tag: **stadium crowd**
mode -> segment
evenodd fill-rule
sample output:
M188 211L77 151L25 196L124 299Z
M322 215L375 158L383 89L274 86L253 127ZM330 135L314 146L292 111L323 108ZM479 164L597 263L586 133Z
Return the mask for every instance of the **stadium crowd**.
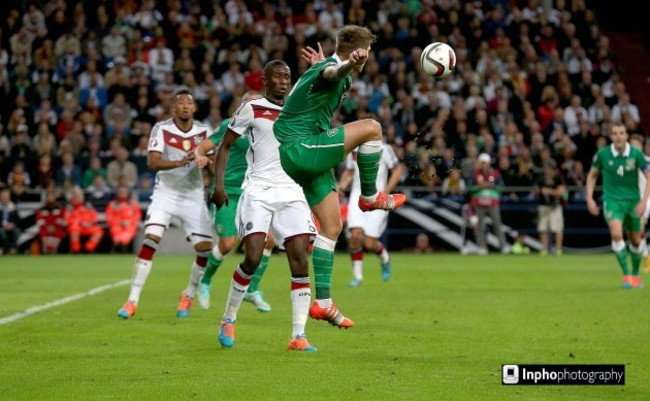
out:
M180 85L189 88L198 106L196 118L215 128L236 109L245 90L261 90L263 66L272 59L286 60L296 81L307 68L299 49L321 43L326 56L333 52L335 32L346 23L368 26L378 36L369 60L336 114L333 126L368 116L378 120L405 169L400 185L418 187L417 195L464 198L480 153L488 154L506 186L531 187L553 165L569 187L583 188L594 151L608 144L607 131L612 122L624 122L630 134L641 133L639 113L622 80L616 57L585 0L471 1L447 0L402 1L324 0L310 2L246 0L76 0L30 0L3 7L0 23L0 165L0 188L8 188L14 208L22 202L43 202L45 208L78 203L83 189L86 201L105 207L121 186L146 199L151 192L153 178L146 168L148 136L155 122L170 118L170 96ZM435 80L423 72L419 64L421 49L434 40L447 42L456 50L457 70L450 78ZM524 201L519 193L504 193L502 202ZM570 195L580 201L582 194L578 189ZM62 227L52 231L63 235Z

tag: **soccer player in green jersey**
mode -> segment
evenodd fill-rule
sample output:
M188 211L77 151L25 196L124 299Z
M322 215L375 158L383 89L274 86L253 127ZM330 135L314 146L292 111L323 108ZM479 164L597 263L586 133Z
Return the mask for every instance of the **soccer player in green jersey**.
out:
M231 156L228 163L224 179L225 189L230 200L229 204L217 209L214 204L210 204L210 210L213 217L213 223L219 238L218 244L213 247L212 252L209 256L205 272L201 278L198 296L199 305L204 311L210 308L210 293L212 278L222 263L225 255L229 254L234 248L238 241L235 217L239 199L242 192L242 186L248 166L246 155L249 148L249 143L246 136L240 136L230 148ZM260 312L267 312L271 310L271 306L263 299L259 284L266 269L275 243L269 238L265 247L260 264L253 277L243 300L253 303ZM221 123L218 129L203 142L196 150L196 158L200 168L204 167L208 163L203 159L210 152L218 146L230 122L230 117ZM246 101L263 96L259 92L249 91L242 96L242 101ZM210 190L214 192L214 181Z
M602 173L602 180L604 200L603 204L604 216L608 224L612 241L612 248L623 273L623 288L642 288L642 283L639 273L642 257L642 248L641 243L643 236L641 220L650 194L650 186L646 186L642 199L639 190L639 169L650 181L650 168L647 164L643 153L638 149L630 145L626 128L623 124L615 123L610 129L611 145L598 150L593 159L592 165L587 177L586 188L586 201L589 212L593 215L598 215L600 210L593 197L594 189L598 175ZM632 265L631 272L628 265L626 245L624 241L624 229L627 234Z
M382 127L378 121L368 118L331 128L330 123L334 113L351 86L353 72L360 72L367 61L371 45L377 39L368 28L348 24L337 33L335 54L325 59L321 51L314 53L311 61L321 59L312 65L300 78L288 96L283 109L273 127L275 136L280 144L280 156L283 169L301 186L313 213L320 223L320 230L314 242L312 254L315 282L316 298L310 309L310 316L315 319L327 321L337 327L353 327L353 322L341 314L333 302L330 295L333 260L336 241L342 229L336 181L333 168L343 161L346 155L358 147L357 163L360 171L361 195L357 203L363 212L377 209L392 210L404 204L406 198L403 194L388 195L377 191L376 182L382 146Z

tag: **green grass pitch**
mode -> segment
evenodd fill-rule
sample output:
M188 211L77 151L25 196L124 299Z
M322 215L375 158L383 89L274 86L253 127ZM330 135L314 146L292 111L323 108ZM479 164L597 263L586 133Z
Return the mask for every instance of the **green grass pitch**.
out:
M355 290L346 286L352 275L348 255L335 255L333 296L343 313L355 320L355 328L346 331L309 319L306 334L318 353L289 352L286 348L291 331L288 265L284 254L274 254L260 288L274 309L265 315L244 302L238 316L236 345L224 351L217 342L217 324L223 312L227 286L240 255L229 256L215 276L212 310L201 311L196 304L188 320L174 317L179 293L187 284L192 256L158 255L143 292L137 315L127 322L115 316L128 294L128 283L0 325L0 400L501 400L643 400L650 394L650 289L623 290L613 254L555 257L490 255L486 257L439 254L422 256L394 253L392 280L382 283L376 255L365 255L365 284ZM78 256L0 257L0 319L70 296L131 278L133 256ZM501 386L501 364L533 364L626 364L626 384L622 386Z

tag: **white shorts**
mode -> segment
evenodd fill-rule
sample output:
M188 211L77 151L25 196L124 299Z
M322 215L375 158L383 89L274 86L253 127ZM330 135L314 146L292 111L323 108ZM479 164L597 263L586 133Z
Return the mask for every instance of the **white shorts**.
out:
M380 238L386 229L388 221L389 212L385 210L375 210L367 212L361 211L358 205L358 200L359 194L351 193L348 206L347 229L360 228L364 231L365 236L375 238Z
M544 205L539 205L538 210L538 232L549 232L558 233L563 231L564 227L563 209L561 205L552 206Z
M155 191L151 198L152 202L148 208L145 223L145 234L153 234L161 237L169 225L172 217L177 217L180 219L188 241L195 245L198 243L213 240L213 236L212 219L205 202L202 198L196 199L178 197L164 193L156 193Z
M251 234L260 233L267 234L270 229L277 244L282 245L286 240L298 235L316 235L317 231L311 215L311 212L300 187L274 187L249 184L244 190L240 198L236 215L236 219L239 235L242 239Z

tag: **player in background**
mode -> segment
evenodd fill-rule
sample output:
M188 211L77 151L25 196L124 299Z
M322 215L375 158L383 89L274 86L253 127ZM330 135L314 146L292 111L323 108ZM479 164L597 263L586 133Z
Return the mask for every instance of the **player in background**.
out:
M222 264L224 257L234 249L238 241L235 216L248 164L246 154L249 148L249 142L247 136L243 135L237 138L230 148L230 155L225 173L224 181L225 191L229 199L229 204L217 209L214 204L210 204L210 210L213 217L213 224L219 238L208 258L207 266L201 279L198 297L200 307L206 311L210 306L210 293L213 276ZM267 267L275 243L270 238L266 246L259 266L252 278L251 283L243 300L253 303L260 312L267 312L271 310L271 306L263 299L262 292L258 290L260 281ZM219 144L231 120L230 118L223 120L216 132L211 135L196 148L196 159L204 157L212 152ZM248 101L262 96L259 92L249 91L242 96L242 101ZM211 192L214 190L214 179Z
M335 245L342 228L336 181L333 168L343 161L347 154L358 147L357 162L360 171L361 193L357 203L363 212L377 209L392 210L404 204L406 198L403 194L388 195L377 191L376 184L383 136L380 122L370 118L359 120L334 128L330 126L333 115L351 86L353 72L361 72L367 60L370 48L376 37L368 28L348 24L339 30L336 40L335 54L325 59L319 43L319 52L306 48L312 52L302 57L310 59L312 65L300 78L292 90L274 126L274 134L280 144L280 156L283 170L301 186L312 211L320 223L320 229L313 246L312 256L314 271L316 299L310 308L310 316L315 319L327 321L337 327L351 328L354 323L340 312L330 296Z
M611 145L599 149L594 156L591 168L587 176L586 187L586 201L589 212L595 216L599 214L600 210L593 197L594 190L598 175L602 173L603 201L604 216L608 224L612 241L612 247L623 274L623 288L639 288L643 286L639 273L642 256L642 247L641 243L643 235L641 219L645 211L650 193L650 188L647 184L642 197L639 193L639 171L643 172L647 182L650 177L650 169L642 152L628 143L628 135L625 125L615 122L610 128ZM632 263L632 270L628 266L626 245L624 239L624 229L630 242L628 246Z
M649 199L641 221L642 225L641 230L643 234L641 242L642 250L644 271L650 272L650 256L645 235L648 219L650 216L650 199ZM643 136L639 134L632 134L629 139L630 145L637 148L643 152L644 150L644 143L645 141ZM639 172L639 189L642 197L647 183L645 176L642 172ZM644 157L646 161L646 164L650 165L650 156L646 155L644 151Z
M118 316L125 319L133 317L136 312L142 289L152 268L152 261L161 239L170 222L171 218L175 216L180 219L188 240L192 242L196 255L192 267L188 287L181 293L176 315L180 318L188 317L191 306L213 244L212 240L213 236L210 216L205 200L204 182L201 171L194 161L194 150L207 137L209 128L204 124L193 119L197 107L189 90L183 88L176 91L172 97L172 118L158 123L153 127L150 136L147 161L149 169L157 173L150 206L147 211L144 226L144 239L135 262L130 291L127 301L118 312Z
M388 210L376 210L363 213L356 202L348 202L347 227L350 235L348 244L352 262L353 278L349 285L351 287L357 287L363 283L363 257L365 251L372 252L378 255L381 261L381 274L384 281L390 280L391 273L390 256L384 245L380 240L387 226L388 220ZM382 142L382 150L376 184L379 191L390 193L400 181L402 174L402 169L398 159L390 145ZM351 183L350 199L357 199L361 195L359 169L356 163L357 149L346 155L345 164L345 169L339 181L339 191L345 191Z
M219 341L224 348L231 348L234 344L237 313L249 285L262 257L267 235L272 229L276 239L286 250L291 272L291 293L293 324L292 334L288 346L290 350L317 351L306 339L305 329L311 297L308 256L309 241L316 233L310 210L300 187L282 170L278 152L279 144L273 134L272 126L279 114L291 84L291 71L284 61L274 60L267 63L264 69L263 83L266 90L264 97L245 102L236 111L220 144L215 164L215 188L211 199L218 209L229 202L225 189L224 176L229 157L230 149L239 136L249 136L250 149L247 155L249 168L238 207L236 219L245 252L244 258L234 271L224 314L219 329ZM198 162L201 167L210 161L208 157L199 157Z

